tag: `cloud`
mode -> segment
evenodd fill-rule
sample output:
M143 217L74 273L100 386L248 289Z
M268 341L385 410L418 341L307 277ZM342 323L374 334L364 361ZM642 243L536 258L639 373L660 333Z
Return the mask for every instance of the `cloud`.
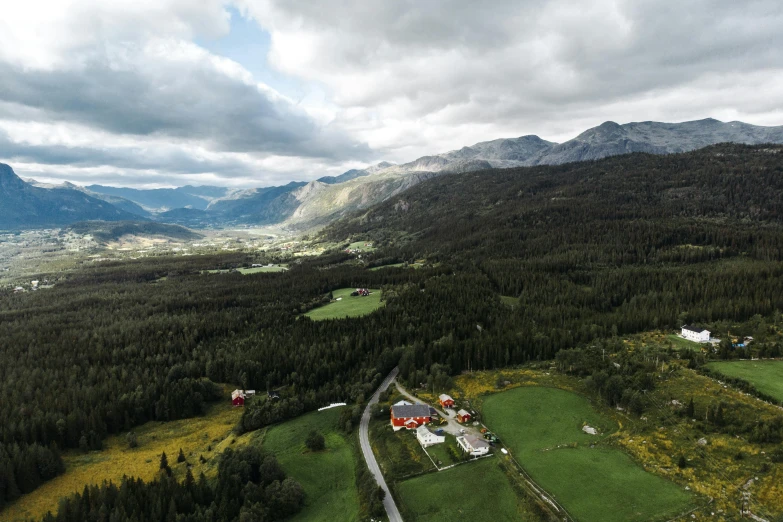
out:
M277 0L246 0L246 8L271 34L270 62L286 73L325 84L343 111L350 112L372 147L393 152L400 142L419 142L436 152L438 146L455 147L480 139L534 133L561 140L608 119L623 121L678 118L693 119L730 113L755 121L765 120L773 107L783 105L783 90L761 107L745 77L753 76L767 85L783 71L783 4L776 0L760 0L748 3L706 0L692 2L619 0L588 2L577 0L475 2L458 0L445 4L434 2L367 0L358 4L336 0L325 0L315 4ZM732 82L741 80L740 95L727 99L727 89L737 94ZM409 129L404 133L389 132L388 126Z
M398 0L292 2L283 0L64 0L56 2L29 0L6 7L0 22L0 141L0 157L20 161L28 171L93 179L154 182L177 184L203 179L245 186L311 179L374 160L405 161L489 139L532 134L560 142L604 121L679 121L709 117L769 125L783 124L783 5L777 0L730 1L726 0L597 0L498 0L489 4L465 0L444 3ZM250 64L228 60L194 43L228 35L237 12L255 21L269 36L269 54ZM272 67L277 86L295 85L309 95L277 93L251 74ZM253 60L252 53L236 53L237 60Z

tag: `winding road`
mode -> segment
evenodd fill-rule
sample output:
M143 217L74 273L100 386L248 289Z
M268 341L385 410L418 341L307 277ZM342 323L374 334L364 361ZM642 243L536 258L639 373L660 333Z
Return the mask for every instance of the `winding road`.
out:
M374 476L377 482L385 492L384 505L388 518L390 522L402 522L403 520L383 476L372 450L369 440L369 424L371 413L371 407L378 403L380 393L386 390L398 373L398 368L394 368L390 374L383 381L370 400L361 418L359 435L360 439L360 443L363 455L369 469Z

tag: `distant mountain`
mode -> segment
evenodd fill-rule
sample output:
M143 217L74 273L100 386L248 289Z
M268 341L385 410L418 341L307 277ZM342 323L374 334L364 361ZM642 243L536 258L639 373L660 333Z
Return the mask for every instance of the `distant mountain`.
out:
M586 131L573 139L540 152L523 163L529 165L559 164L577 161L593 160L605 157L633 152L644 152L659 154L685 152L715 144L728 142L743 144L783 143L783 126L773 127L764 127L738 122L725 123L710 118L702 120L679 123L641 122L622 125L609 121Z
M10 166L0 163L0 229L13 229L64 225L83 220L98 220L111 221L140 219L140 217L115 207L111 204L91 196L81 191L65 187L49 188L36 187L24 181L16 175Z
M123 198L132 201L148 210L161 212L177 208L190 208L205 210L212 200L228 195L233 190L224 187L204 186L195 187L189 186L167 189L137 189L96 185L91 185L86 187L90 192Z
M27 182L34 186L47 189L56 188L60 188L80 191L100 200L105 201L120 209L143 218L148 218L152 215L141 206L131 201L124 198L93 192L84 187L67 182L57 185L42 183L30 178Z
M170 239L182 241L202 238L203 236L179 225L150 222L126 221L111 222L101 221L84 221L71 224L68 229L79 234L90 234L98 241L104 243L117 240L125 236L150 237L163 237Z
M352 169L338 176L327 176L317 179L316 181L327 184L333 184L342 183L350 180L369 175L394 166L394 164L387 162L381 162L365 169Z

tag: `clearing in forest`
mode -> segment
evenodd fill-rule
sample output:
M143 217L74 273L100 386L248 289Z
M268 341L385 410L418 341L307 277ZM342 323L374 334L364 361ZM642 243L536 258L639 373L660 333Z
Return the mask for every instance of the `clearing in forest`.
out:
M382 293L377 289L370 289L370 295L366 296L351 296L351 293L355 291L355 288L344 288L333 291L333 296L335 300L323 306L315 308L304 314L314 320L339 319L349 317L357 317L366 315L380 308L383 304L380 299Z
M576 519L584 522L645 521L664 519L684 511L694 502L693 496L672 482L647 472L622 451L602 443L606 436L617 429L616 423L597 412L585 397L564 390L542 387L522 387L485 397L483 403L484 423L498 434L517 461L527 470L536 482L556 498ZM599 435L588 435L581 429L585 426L596 428Z
M728 361L714 362L707 364L708 368L718 372L728 377L737 378L750 382L757 390L778 400L783 402L783 360L761 360L751 361L745 360L743 361Z
M204 416L166 422L149 422L132 430L137 435L138 447L130 449L125 434L107 437L103 450L84 453L75 449L62 454L67 472L45 483L35 490L7 506L0 514L0 519L7 521L39 520L49 511L56 513L59 499L81 491L88 484L100 484L104 481L111 481L119 485L124 475L136 477L149 481L157 477L159 473L160 456L164 451L174 475L179 481L184 479L188 463L193 466L192 473L197 478L202 471L210 478L217 474L217 457L235 438L232 432L242 413L241 408L233 408L227 399L211 405ZM176 459L181 448L188 461L179 464ZM203 456L206 462L199 460Z
M339 520L348 522L358 520L359 516L359 502L355 479L356 448L337 428L338 418L343 408L335 408L318 412L314 412L271 427L265 432L256 432L263 440L262 447L275 455L287 474L302 485L306 494L305 506L303 510L293 517L290 521L330 521ZM324 451L312 452L306 448L304 442L311 430L315 430L324 436L326 447Z

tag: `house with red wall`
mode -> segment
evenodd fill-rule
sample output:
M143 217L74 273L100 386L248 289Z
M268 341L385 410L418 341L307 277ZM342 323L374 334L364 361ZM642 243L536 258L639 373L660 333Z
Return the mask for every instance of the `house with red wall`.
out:
M440 394L439 399L440 403L443 408L452 408L455 404L454 400L449 395L445 394Z
M424 404L415 404L411 405L393 405L391 408L391 423L394 430L396 431L403 428L412 429L416 429L421 425L431 421L431 415L429 406Z
M472 417L470 413L463 409L460 409L457 413L457 420L461 423L465 423L470 421Z

